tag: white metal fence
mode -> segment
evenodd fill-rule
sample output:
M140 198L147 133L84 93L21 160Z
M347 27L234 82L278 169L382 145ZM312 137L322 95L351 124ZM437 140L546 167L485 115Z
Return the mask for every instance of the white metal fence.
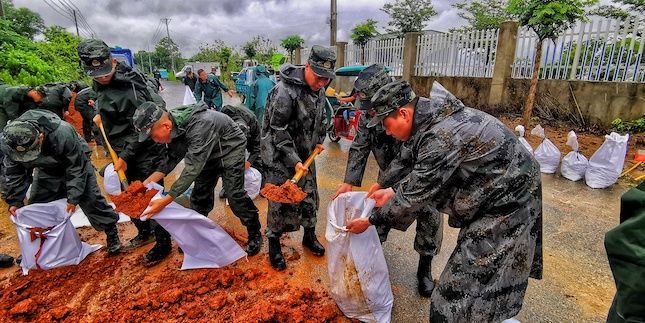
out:
M448 33L432 33L421 35L418 40L417 47L417 60L415 66L415 75L420 76L456 76L479 77L492 77L494 66L499 30L495 29L488 30Z
M544 41L539 74L539 79L563 79L593 81L618 81L645 82L645 59L643 55L644 46L643 37L645 30L642 17L638 17L633 21L623 21L612 19L594 19L585 23L578 23L572 28L566 31L555 41L548 40ZM526 28L521 28L517 39L516 56L512 72L513 78L530 78L533 72L535 49L538 39L534 32Z
M365 57L364 64L369 65L378 63L383 65L392 69L393 70L389 73L394 76L402 76L403 70L403 58L404 38L389 38L373 40L367 43L365 47ZM361 64L361 47L353 44L347 44L345 53L346 65L357 65Z

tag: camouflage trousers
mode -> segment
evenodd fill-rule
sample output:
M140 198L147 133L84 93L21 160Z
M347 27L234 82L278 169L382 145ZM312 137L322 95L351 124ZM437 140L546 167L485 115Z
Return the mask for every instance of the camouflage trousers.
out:
M226 196L233 212L241 221L244 226L249 230L260 230L259 213L257 208L244 189L244 180L245 148L243 145L233 150L225 156L217 160L211 160L207 162L202 171L195 180L194 187L190 200L191 208L201 214L207 216L214 207L215 196L214 189L219 178L222 177L223 188L226 192Z
M85 189L78 205L85 214L93 228L98 231L102 231L116 224L119 218L112 207L108 205L106 200L101 193L91 164L87 162L85 168ZM51 175L37 169L33 180L29 198L29 203L46 203L67 197L66 179L65 175L61 176Z
M427 206L420 210L416 216L416 233L414 241L414 250L422 256L434 256L440 252L443 236L443 218L442 214L432 207ZM388 225L380 225L376 227L381 243L385 242L391 229Z

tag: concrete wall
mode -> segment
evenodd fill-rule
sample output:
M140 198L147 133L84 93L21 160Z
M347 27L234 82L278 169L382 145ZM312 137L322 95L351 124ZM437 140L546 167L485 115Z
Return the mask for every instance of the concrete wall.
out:
M639 83L597 82L554 80L540 80L538 84L537 106L546 106L566 114L577 115L576 100L582 114L587 122L606 128L617 118L625 120L633 120L645 116L645 84ZM504 92L501 105L489 105L489 96L492 78L450 77L423 77L413 76L411 80L412 87L417 94L423 96L429 95L433 81L437 81L467 105L489 112L508 112L521 113L528 94L530 79L513 79L509 78L505 80Z

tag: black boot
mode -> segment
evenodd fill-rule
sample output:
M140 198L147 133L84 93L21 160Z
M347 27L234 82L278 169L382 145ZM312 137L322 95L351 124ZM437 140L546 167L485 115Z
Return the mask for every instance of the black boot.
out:
M325 251L324 247L321 245L317 239L314 228L310 228L312 229L305 229L302 244L310 250L314 255L319 256L320 256L324 255Z
M269 244L269 256L272 267L279 271L286 269L286 263L282 253L279 238L268 238Z
M7 268L13 266L14 262L14 258L6 254L0 254L0 268Z
M256 255L260 251L262 244L262 237L260 232L259 229L247 229L248 231L248 244L246 250L247 254L250 256Z
M118 254L122 246L118 234L118 230L115 224L110 227L105 229L106 238L107 246L107 251L108 255L113 255Z
M171 251L171 241L170 237L168 233L163 234L159 233L156 238L157 242L149 252L144 255L144 266L149 267L157 264L169 255Z
M430 297L435 286L432 276L431 271L432 256L420 256L417 274L419 294L423 297Z
M146 231L140 231L135 237L128 241L128 242L124 247L124 249L128 250L137 248L141 246L146 245L155 241L155 239L153 235Z

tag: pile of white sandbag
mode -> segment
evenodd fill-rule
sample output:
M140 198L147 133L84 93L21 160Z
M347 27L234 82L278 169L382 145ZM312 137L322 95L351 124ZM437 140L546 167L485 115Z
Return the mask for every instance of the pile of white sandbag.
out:
M605 141L589 160L580 152L577 137L574 131L569 131L567 143L573 150L565 156L560 166L561 152L547 137L544 128L538 124L530 133L544 139L534 152L531 146L524 137L525 129L521 124L514 129L518 134L518 139L527 150L532 153L538 162L542 173L552 174L556 172L559 165L561 175L569 180L578 181L584 178L587 185L593 188L606 188L616 183L623 169L628 146L629 134L623 135L613 132L605 137Z

